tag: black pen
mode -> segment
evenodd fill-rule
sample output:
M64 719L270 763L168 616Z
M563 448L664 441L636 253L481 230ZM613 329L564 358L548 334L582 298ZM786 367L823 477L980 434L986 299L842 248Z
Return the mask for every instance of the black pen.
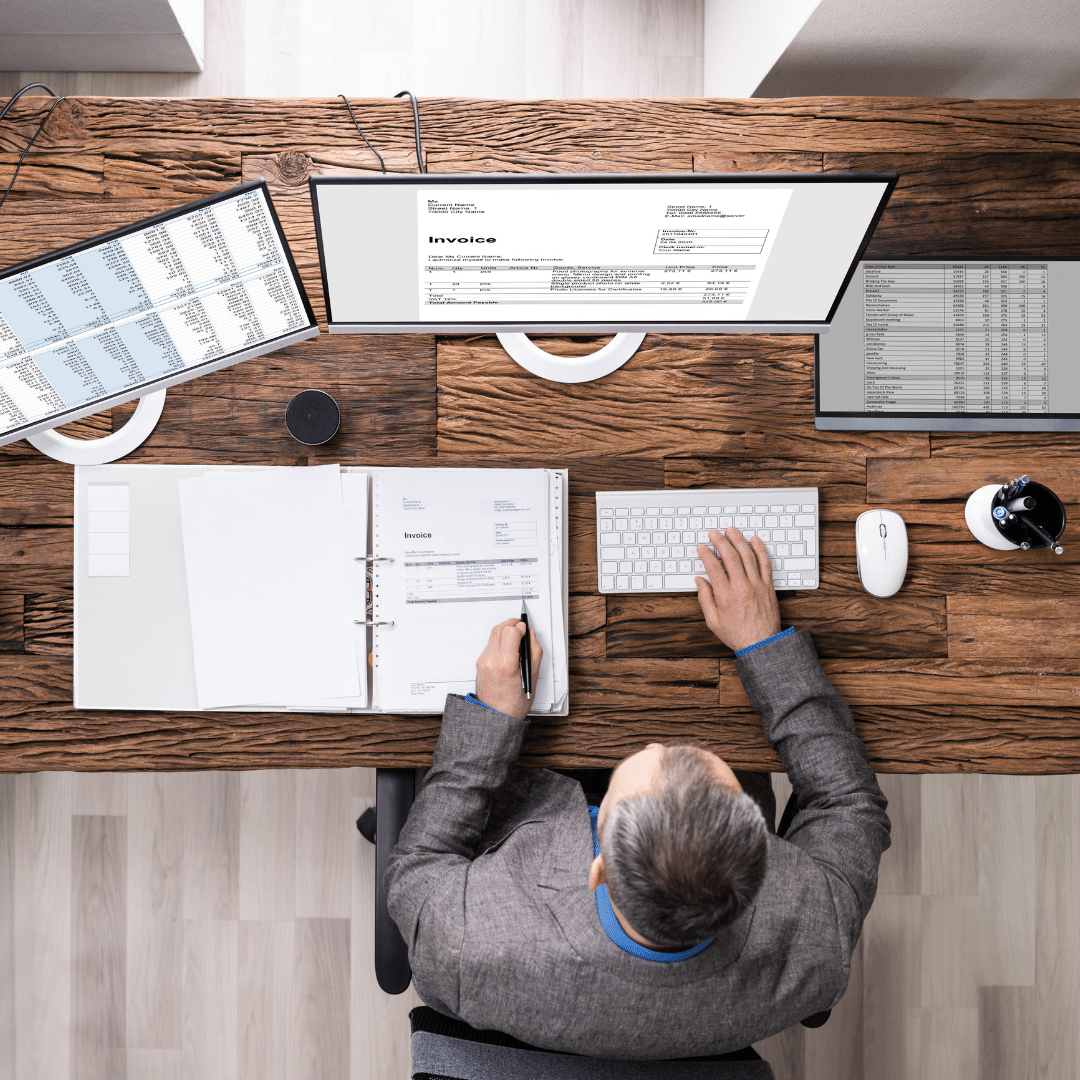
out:
M529 625L529 621L525 603L523 598L520 620L525 624L525 633L519 646L519 660L522 685L527 700L531 700L532 686L531 655Z

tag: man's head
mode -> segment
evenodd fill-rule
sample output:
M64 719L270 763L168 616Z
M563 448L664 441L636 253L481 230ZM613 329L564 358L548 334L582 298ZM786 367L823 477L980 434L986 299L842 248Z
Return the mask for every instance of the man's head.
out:
M606 882L616 913L634 939L663 948L686 948L714 936L750 905L764 880L767 862L767 830L759 807L742 790L730 768L717 755L694 746L653 744L626 759L614 770L598 816L599 855L590 872L590 887Z

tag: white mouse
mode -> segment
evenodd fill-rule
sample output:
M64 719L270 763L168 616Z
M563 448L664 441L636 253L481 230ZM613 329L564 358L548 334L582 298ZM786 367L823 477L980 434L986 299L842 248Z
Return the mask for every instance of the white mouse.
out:
M891 596L899 590L905 579L908 557L908 543L905 523L900 515L890 510L872 510L860 514L856 522L856 542L858 571L861 583L869 594L882 598Z

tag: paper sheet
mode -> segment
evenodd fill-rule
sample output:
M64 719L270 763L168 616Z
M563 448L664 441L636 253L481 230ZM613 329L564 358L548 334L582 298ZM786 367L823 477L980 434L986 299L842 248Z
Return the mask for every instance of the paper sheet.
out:
M534 691L533 708L540 712L549 711L559 695L552 679L553 625L549 560L551 556L549 476L540 470L397 469L380 471L374 479L373 553L393 557L394 561L377 563L376 620L393 620L394 626L376 627L376 707L386 711L442 711L446 693L468 693L475 687L475 664L495 623L520 614L523 599L545 655Z
M339 467L329 466L212 473L179 481L179 490L199 708L229 707L262 703L297 704L329 697L359 697L362 691L355 648L349 563Z

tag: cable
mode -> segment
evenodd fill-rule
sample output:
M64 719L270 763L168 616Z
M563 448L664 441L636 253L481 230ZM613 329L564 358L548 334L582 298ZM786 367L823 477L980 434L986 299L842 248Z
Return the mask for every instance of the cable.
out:
M41 133L56 107L63 101L65 97L56 97L51 88L42 83L32 83L23 87L12 96L0 113L0 120L2 120L16 100L29 90L38 87L45 89L55 100L26 146L16 165L12 178L4 194L0 199L0 208L1 210L14 184L24 160L36 140Z
M393 96L399 98L406 95L410 98L413 112L416 154L419 170L424 175L427 171L424 164L422 148L420 136L420 128L417 102L415 97L410 91L404 90Z
M383 158L370 142L359 126L347 97L343 94L337 95L344 101L346 105L353 123L364 142L379 160L383 174L387 172Z

